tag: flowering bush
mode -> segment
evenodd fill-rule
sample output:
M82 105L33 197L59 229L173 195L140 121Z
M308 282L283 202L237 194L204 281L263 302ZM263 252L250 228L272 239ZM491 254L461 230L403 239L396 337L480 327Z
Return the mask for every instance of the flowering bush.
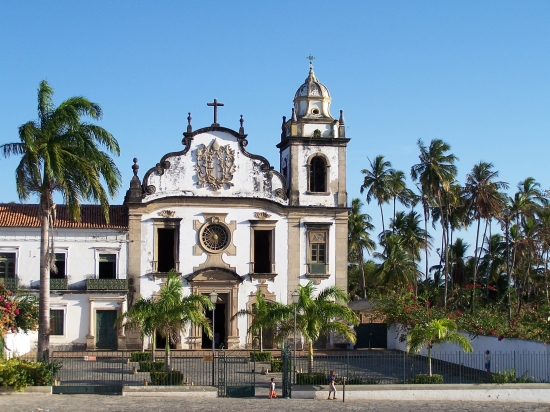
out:
M38 320L38 306L36 297L29 295L14 294L13 292L5 288L4 284L0 282L0 340L4 337L6 333L11 332L15 333L19 331L28 332L37 328Z
M547 304L537 308L525 307L518 313L514 313L513 321L508 322L506 309L498 305L490 306L479 306L473 314L468 310L450 309L451 305L446 309L434 306L423 296L415 297L412 291L389 292L391 293L379 297L379 302L371 314L372 319L384 319L388 325L393 323L400 324L400 341L404 341L408 331L418 324L428 323L432 319L438 319L446 317L455 321L459 330L469 333L472 338L479 335L499 337L497 339L514 338L527 339L550 342L550 327L548 319L550 308Z

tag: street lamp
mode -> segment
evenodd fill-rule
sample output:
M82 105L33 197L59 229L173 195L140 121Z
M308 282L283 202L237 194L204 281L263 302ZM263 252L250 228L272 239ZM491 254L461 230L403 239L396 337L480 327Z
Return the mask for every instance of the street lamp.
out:
M294 384L296 384L296 367L297 369L296 360L296 309L300 299L300 295L298 291L296 289L291 295L294 308Z
M215 386L215 374L214 376L215 370L214 362L215 350L215 311L217 300L218 295L215 290L211 290L213 291L209 294L210 301L213 305L212 314L212 386Z

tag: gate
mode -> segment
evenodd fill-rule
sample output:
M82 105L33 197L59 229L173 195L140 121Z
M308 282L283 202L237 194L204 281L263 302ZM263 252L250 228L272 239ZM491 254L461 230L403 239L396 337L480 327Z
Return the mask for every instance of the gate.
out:
M251 362L249 352L236 351L234 352L222 350L218 352L217 362L218 366L218 397L232 397L236 398L247 397L255 397L256 372L256 364L255 359Z
M290 347L288 343L285 343L283 351L281 352L282 364L282 394L283 398L291 398L292 376L292 364Z
M110 393L121 394L125 379L133 375L132 365L127 363L127 358L124 351L110 351L102 352L98 351L76 352L70 352L52 351L51 358L53 368L57 369L54 375L54 385L51 391L55 394L81 394Z

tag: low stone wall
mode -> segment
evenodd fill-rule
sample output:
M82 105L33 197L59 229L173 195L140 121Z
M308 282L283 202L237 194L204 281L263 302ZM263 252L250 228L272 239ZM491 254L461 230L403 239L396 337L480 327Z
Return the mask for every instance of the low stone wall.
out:
M198 397L217 398L217 388L210 386L124 386L122 390L122 396L147 397L170 396L193 397Z
M550 403L550 384L505 384L501 385L491 384L473 385L469 384L453 385L367 385L347 386L345 392L345 400L353 401L364 400L427 401L475 401ZM294 386L292 390L292 399L327 399L329 386L305 386ZM338 386L337 399L342 401L342 386Z

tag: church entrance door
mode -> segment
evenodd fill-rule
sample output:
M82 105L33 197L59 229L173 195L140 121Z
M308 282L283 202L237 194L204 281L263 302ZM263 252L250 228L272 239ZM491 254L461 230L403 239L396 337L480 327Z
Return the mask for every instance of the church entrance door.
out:
M117 349L117 343L116 330L114 326L115 321L117 317L117 310L96 310L96 348L107 349Z
M228 294L219 294L214 316L214 332L215 348L219 350L221 343L227 350L227 314L226 305ZM204 331L202 333L202 349L212 349L212 341ZM205 314L212 323L213 312L210 311Z

